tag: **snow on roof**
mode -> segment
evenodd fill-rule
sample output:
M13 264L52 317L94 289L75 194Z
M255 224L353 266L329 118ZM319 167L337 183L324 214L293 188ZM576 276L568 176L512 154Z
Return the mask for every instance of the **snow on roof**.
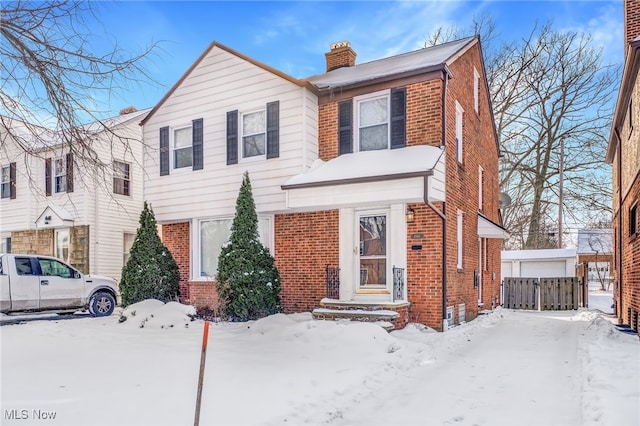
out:
M36 149L52 148L62 143L60 135L61 131L52 130L36 125L23 122L12 118L7 117L2 122L5 127L9 127L13 136L19 137L21 141L29 144ZM112 129L119 125L131 120L137 119L142 120L143 117L151 111L151 107L141 110L108 118L102 120L98 120L78 126L82 133L89 135L101 132L106 128Z
M380 176L388 176L412 173L427 172L433 169L443 152L439 147L422 145L407 147L400 149L367 151L345 154L339 156L326 162L317 159L308 171L294 176L287 181L284 186L311 184L321 182L346 180Z
M338 87L375 79L387 76L409 72L445 64L457 53L476 38L474 37L466 38L402 54L349 67L342 67L323 74L306 78L309 82L320 89Z
M577 252L580 254L596 254L596 252L600 254L613 252L613 245L612 240L613 236L611 227L606 229L582 229L578 231L578 245Z
M577 254L576 248L569 248L565 249L543 249L521 250L509 250L501 252L501 260L520 260L524 259L533 260L558 259L567 258L575 258Z

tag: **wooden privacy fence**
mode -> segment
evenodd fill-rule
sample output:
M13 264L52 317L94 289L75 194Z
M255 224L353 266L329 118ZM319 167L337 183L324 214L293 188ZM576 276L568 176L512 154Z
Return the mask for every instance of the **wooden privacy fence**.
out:
M504 289L504 294L503 307L513 309L542 310L568 310L577 309L581 304L581 299L584 300L583 293L584 281L576 277L536 278L506 277L503 283Z

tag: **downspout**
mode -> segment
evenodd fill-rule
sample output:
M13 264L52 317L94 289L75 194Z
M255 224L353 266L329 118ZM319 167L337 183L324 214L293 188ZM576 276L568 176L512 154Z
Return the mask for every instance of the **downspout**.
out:
M429 182L429 176L424 176L424 203L441 218L442 222L442 321L442 331L446 331L448 325L446 312L447 298L447 271L446 267L447 263L447 250L446 243L447 239L446 224L446 202L443 202L443 210L441 211L434 205L430 202L428 194Z
M447 315L446 311L447 305L447 234L446 205L446 201L442 203L442 211L432 204L428 196L428 177L425 175L425 202L442 220L442 307L442 331L446 331L448 326ZM445 66L443 78L442 105L442 123L441 148L446 159L446 138L447 110L446 106L448 83L450 76L449 68ZM445 184L445 201L447 192ZM446 175L446 161L445 162L445 177Z
M618 302L615 306L619 323L622 323L623 313L621 312L623 295L622 291L623 275L623 246L622 242L623 234L622 205L623 201L622 192L622 173L621 142L622 140L618 128L614 126L614 131L618 141L616 150L618 174L617 178L618 182L618 252L618 291L619 289Z

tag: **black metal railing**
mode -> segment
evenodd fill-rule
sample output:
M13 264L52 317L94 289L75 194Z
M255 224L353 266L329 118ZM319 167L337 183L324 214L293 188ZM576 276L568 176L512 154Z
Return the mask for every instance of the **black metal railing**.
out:
M336 267L331 267L327 264L325 269L326 273L326 290L327 298L332 299L339 299L340 280L339 276L340 268Z
M404 292L405 294L405 280L404 276L405 268L398 268L394 266L393 269L393 302L405 300Z

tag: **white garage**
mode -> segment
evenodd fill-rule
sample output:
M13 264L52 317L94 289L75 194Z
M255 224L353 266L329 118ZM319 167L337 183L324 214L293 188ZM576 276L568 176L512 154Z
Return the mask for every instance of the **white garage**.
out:
M577 252L575 248L573 249L552 249L530 250L514 250L501 252L501 274L502 278L509 277L529 277L533 278L556 277L571 277L575 276L575 270L577 259Z

